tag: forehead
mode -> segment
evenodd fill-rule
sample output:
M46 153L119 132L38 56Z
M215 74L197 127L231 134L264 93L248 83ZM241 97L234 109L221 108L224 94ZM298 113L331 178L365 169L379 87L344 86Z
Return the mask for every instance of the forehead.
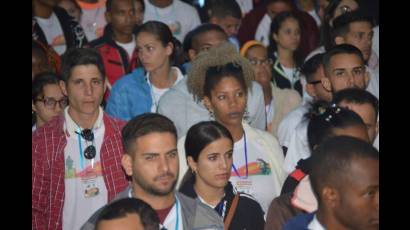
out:
M233 25L240 24L241 20L233 17L231 16L227 16L223 18L220 18L219 20L220 24L227 25Z
M299 23L298 22L295 18L291 17L286 18L282 23L281 22L280 28L289 27L299 27Z
M133 1L135 0L113 0L112 3L112 10L118 10L132 8L134 7Z
M271 3L267 6L267 10L273 13L277 14L282 12L291 10L291 9L290 5L284 2L273 2L275 3Z
M364 32L369 33L373 31L372 28L372 24L367 21L358 21L349 24L349 31L352 32Z
M212 30L198 35L195 40L196 40L199 47L203 45L209 44L213 46L217 46L218 45L224 41L228 40L227 39L225 34L219 31Z
M215 86L212 90L217 92L224 91L235 91L241 89L241 90L243 89L240 83L235 77L231 76L227 75L229 76L223 76L221 79Z
M375 159L366 159L355 157L350 161L350 165L348 168L349 179L351 183L347 183L347 186L353 189L362 190L370 186L379 186L379 161Z
M138 137L135 141L135 154L154 153L163 154L174 149L176 149L177 143L176 137L171 133L169 132L153 132L140 137Z
M233 144L231 140L225 137L222 137L208 144L200 153L208 153L206 154L215 153L224 153L232 149L233 148Z
M43 93L44 97L54 97L58 99L63 96L61 89L58 84L48 84L43 87Z
M267 57L268 56L266 48L259 45L256 45L252 47L246 52L246 56L249 58L258 58L263 59Z
M148 32L140 32L137 36L136 41L137 45L142 45L148 43L160 43L158 36Z
M330 60L330 66L332 70L335 69L341 68L346 69L351 69L357 67L363 66L364 63L362 61L358 55L354 54L348 54L344 53L342 54L337 54L332 56Z
M102 75L99 70L97 66L93 64L90 64L86 65L78 65L72 68L70 76L70 80L83 79L89 79L102 78Z

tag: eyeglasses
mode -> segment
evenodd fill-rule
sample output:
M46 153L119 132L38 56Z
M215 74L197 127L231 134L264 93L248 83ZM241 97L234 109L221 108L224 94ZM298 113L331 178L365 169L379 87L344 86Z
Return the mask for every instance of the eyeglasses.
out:
M94 145L89 145L84 151L84 157L89 160L93 159L96 155L96 149ZM81 135L86 141L88 141L92 142L94 139L94 135L91 129L85 129L81 131L81 133L76 132L76 133Z
M269 65L273 64L273 63L272 59L268 58L269 59L262 59L264 60L258 59L248 59L252 65L256 66L257 65Z
M68 105L68 101L67 97L66 97L61 98L63 99L57 100L53 98L48 98L48 97L46 98L37 99L34 101L38 101L43 102L45 107L49 109L54 109L57 103L58 103L61 109L63 109Z

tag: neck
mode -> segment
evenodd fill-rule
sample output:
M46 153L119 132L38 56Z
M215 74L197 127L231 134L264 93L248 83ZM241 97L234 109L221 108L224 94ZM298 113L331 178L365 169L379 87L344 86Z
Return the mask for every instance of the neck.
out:
M317 214L316 212L317 218L320 223L325 229L340 230L347 230L349 229L344 226L338 221L337 220L335 216L330 213L332 212L327 212L323 210L321 212L321 209L318 209Z
M34 15L43 18L50 18L50 17L53 12L53 7L48 6L37 1L33 1L34 13Z
M168 195L162 196L153 195L153 194L147 192L137 185L133 184L132 187L133 188L132 195L135 198L141 199L142 200L149 204L154 210L159 210L167 208L171 206L175 203L175 197L174 192L169 193Z
M264 98L265 106L269 104L272 99L273 95L272 97L272 89L270 83L265 86L263 86L263 90Z
M217 188L207 185L201 181L197 180L198 181L194 184L194 188L196 192L202 199L206 201L206 203L215 206L220 202L224 195L224 188Z
M278 56L280 64L288 68L294 68L295 66L294 56L294 52L286 49L284 49L279 46L278 49Z
M172 4L173 2L173 0L161 0L163 1L155 0L149 0L149 2L155 6L160 8L164 8Z
M36 116L36 128L38 128L44 125L45 124L45 120L44 122L37 114Z
M98 117L99 113L99 107L94 113L90 114L78 113L78 112L73 110L72 107L69 107L68 109L68 113L75 123L81 127L85 129L92 129Z
M224 125L230 132L234 140L234 142L235 142L239 141L242 137L244 132L242 124L238 125L228 126Z
M113 34L113 38L114 40L119 42L122 43L130 43L133 39L133 35L131 34L127 34L119 33L114 31Z
M173 69L168 66L170 65L164 65L164 66L154 71L151 71L149 74L150 81L155 87L160 88L169 88L173 86L174 80L174 75L172 70Z

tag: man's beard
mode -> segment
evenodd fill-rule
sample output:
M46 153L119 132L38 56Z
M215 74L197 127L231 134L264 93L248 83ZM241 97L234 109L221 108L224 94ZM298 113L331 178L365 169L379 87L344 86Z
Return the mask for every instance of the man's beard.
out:
M158 180L163 177L168 176L175 178L175 179L169 189L165 190L166 191L160 190L149 184L140 177L136 176L133 177L134 181L145 191L150 194L158 196L166 196L173 192L176 186L177 180L178 177L173 174L169 172L168 172L154 178L154 182Z

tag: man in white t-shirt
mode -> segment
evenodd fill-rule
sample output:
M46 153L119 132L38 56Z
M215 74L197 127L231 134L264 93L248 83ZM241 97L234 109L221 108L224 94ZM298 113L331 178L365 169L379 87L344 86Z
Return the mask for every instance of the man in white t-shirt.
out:
M106 114L100 106L106 86L105 81L105 73L100 55L94 49L76 48L67 51L62 58L62 81L60 85L64 94L68 96L69 104L61 116L57 116L35 131L32 137L32 225L34 229L58 229L67 230L78 229L95 211L109 202L121 191L129 185L121 166L122 151L121 132L124 122L110 117Z
M59 0L33 0L32 3L33 7L32 30L32 39L36 40L49 45L61 56L68 48L83 47L87 42L83 29L63 8L57 6Z
M76 0L81 8L82 13L80 21L80 25L82 26L87 37L88 41L91 41L98 38L102 36L104 28L107 23L104 15L106 12L106 8L105 3L106 5L107 0Z
M223 225L222 218L212 209L198 200L195 200L175 191L175 186L179 175L179 160L177 146L177 140L176 129L172 121L166 117L162 115L154 113L146 113L137 116L128 122L122 131L122 137L125 155L124 153L121 163L127 175L131 177L132 181L129 187L122 191L116 198L117 199L132 197L143 200L153 208L159 217L161 225L167 229L183 230L186 229L223 229ZM94 226L101 210L100 208L83 226L80 230L89 230L94 229Z
M137 60L136 42L134 34L134 30L137 25L135 14L135 7L133 2L134 0L109 0L106 5L107 12L105 14L108 23L105 27L103 36L91 42L90 46L97 49L102 57L108 81L111 86L120 78L130 72L137 67L138 58Z
M168 25L174 37L175 37L182 43L187 33L192 30L196 27L201 24L200 19L198 13L195 8L180 0L144 0L145 5L145 9L144 22L153 20L160 21Z

